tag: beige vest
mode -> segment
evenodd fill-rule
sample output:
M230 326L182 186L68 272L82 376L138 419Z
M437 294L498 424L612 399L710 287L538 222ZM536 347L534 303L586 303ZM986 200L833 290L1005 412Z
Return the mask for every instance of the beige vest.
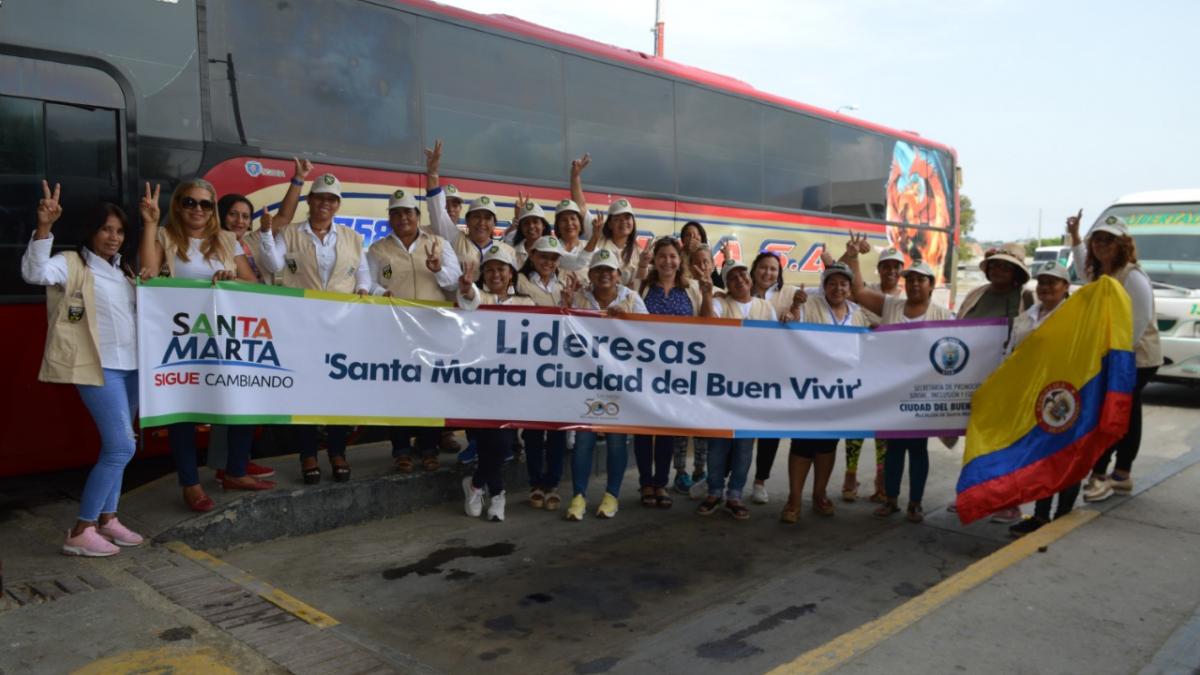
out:
M957 309L957 315L961 318L967 318L970 311L979 301L987 291L991 284L985 284L971 290ZM1020 300L1017 315L1018 316L1030 308L1034 304L1035 300L1033 293L1028 290L1023 290L1020 295Z
M721 318L730 318L748 320L771 320L771 305L761 298L753 297L748 315L743 317L740 304L728 295L722 295L715 299L721 308Z
M536 305L533 299L524 295L509 295L505 301L500 301L498 295L488 292L475 289L480 299L480 305L503 305L532 306Z
M834 320L831 314L831 309L822 295L809 294L806 301L802 306L803 310L802 322L806 323L830 325L834 325ZM861 307L856 306L849 318L848 322L842 325L858 327L867 327L871 325L870 320Z
M559 293L548 293L528 278L527 274L519 274L517 279L516 292L529 297L535 305L553 307L561 305L561 288ZM563 285L567 283L566 275L560 271L557 276L559 283Z
M616 307L623 310L627 313L634 313L636 305L637 297L636 293L629 292L620 300L613 303L610 307ZM572 309L596 310L592 303L581 290L573 296Z
M235 260L236 255L241 254L242 250L234 233L222 230L217 233L221 243L220 263L225 270L236 272L237 268ZM175 261L177 257L178 249L173 240L166 236L165 228L159 228L158 233L158 240L163 249L164 255L164 265L167 271L167 276L175 277Z
M332 224L332 228L338 228L335 249L335 262L327 283L323 283L316 259L316 248L309 234L303 231L304 222L287 225L281 232L285 249L285 265L283 271L283 285L289 287L351 294L357 290L357 273L363 250L363 240L361 235L344 225ZM279 245L279 233L276 233L276 245Z
M68 268L66 284L62 287L50 286L46 289L48 327L43 358L37 379L43 382L88 385L102 385L104 381L99 349L98 329L93 319L95 310L94 277L84 260L74 251L63 252Z
M1162 355L1159 332L1157 328L1157 318L1154 297L1151 293L1151 318L1139 341L1134 346L1136 368L1144 368L1161 366L1164 360ZM1141 269L1136 263L1128 263L1123 269L1113 274L1113 278L1123 285L1129 274L1135 269Z
M636 288L637 284L635 283L638 266L639 254L639 249L635 246L628 263L623 263L619 271L621 276L620 283L626 287ZM596 250L603 249L609 249L619 262L623 259L623 250L614 243L609 238L602 238ZM637 237L636 232L630 234L631 237Z
M372 244L368 253L380 278L375 281L391 292L393 297L412 300L445 301L448 295L438 285L435 274L428 269L426 249L433 246L435 256L441 256L441 247L449 245L441 237L420 230L412 254L408 252L398 238L390 235Z
M905 317L906 297L885 296L883 311L881 315L882 324L886 325L910 322L949 320L955 320L955 315L943 306L930 302L923 316L914 318Z
M262 231L257 229L246 233L243 237L243 242L248 247L264 283L268 283L280 287L283 283L282 271L269 276L263 268L261 263L264 258L261 251Z
M463 270L469 262L475 263L477 270L481 267L481 259L480 250L468 236L467 233L460 233L453 242L453 248ZM492 245L496 245L507 249L515 258L516 254L512 246L503 242L492 241L489 245L484 247L485 252Z

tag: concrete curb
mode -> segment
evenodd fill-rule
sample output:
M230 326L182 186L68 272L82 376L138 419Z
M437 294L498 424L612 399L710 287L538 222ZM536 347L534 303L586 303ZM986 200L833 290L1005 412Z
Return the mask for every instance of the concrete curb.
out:
M156 543L179 541L199 550L221 550L283 537L306 535L391 517L430 507L436 507L462 499L462 478L472 470L466 467L453 467L430 473L394 474L354 479L346 483L325 482L315 486L250 493L211 512L173 525L152 537ZM527 475L522 464L513 461L504 467L504 479L507 491L519 491L527 487Z

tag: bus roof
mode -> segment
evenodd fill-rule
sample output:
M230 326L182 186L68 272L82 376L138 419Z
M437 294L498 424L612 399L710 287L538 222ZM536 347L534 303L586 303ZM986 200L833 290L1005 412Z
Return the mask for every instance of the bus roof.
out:
M1113 205L1141 204L1200 203L1200 189L1177 189L1175 190L1165 190L1138 192L1122 196Z
M397 3L529 38L622 63L641 70L652 71L702 84L720 90L749 97L902 139L911 142L949 152L957 162L957 153L952 147L927 139L912 131L903 131L855 118L759 90L744 81L635 50L615 46L553 29L505 14L482 14L428 0L392 0Z

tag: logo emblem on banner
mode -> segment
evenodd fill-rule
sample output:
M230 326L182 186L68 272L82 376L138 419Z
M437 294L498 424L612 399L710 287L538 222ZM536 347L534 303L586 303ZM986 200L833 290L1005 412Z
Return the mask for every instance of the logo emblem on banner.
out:
M619 415L620 411L620 405L615 401L609 401L594 399L588 399L585 401L586 411L584 417L615 417Z
M947 376L954 375L962 371L969 359L969 349L963 341L957 338L949 337L943 337L935 342L931 348L929 356L931 363L936 371Z
M1035 414L1038 426L1049 433L1062 433L1070 429L1079 416L1081 405L1081 399L1078 391L1070 382L1056 381L1043 388L1035 404Z

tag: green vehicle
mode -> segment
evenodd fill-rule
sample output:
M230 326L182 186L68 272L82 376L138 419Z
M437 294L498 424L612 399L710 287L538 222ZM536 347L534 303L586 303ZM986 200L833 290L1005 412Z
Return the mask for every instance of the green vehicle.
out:
M1098 223L1112 214L1126 219L1136 244L1139 263L1149 276L1154 286L1157 320L1165 362L1156 375L1159 380L1200 384L1200 189L1144 192L1127 195L1119 199L1099 216Z

